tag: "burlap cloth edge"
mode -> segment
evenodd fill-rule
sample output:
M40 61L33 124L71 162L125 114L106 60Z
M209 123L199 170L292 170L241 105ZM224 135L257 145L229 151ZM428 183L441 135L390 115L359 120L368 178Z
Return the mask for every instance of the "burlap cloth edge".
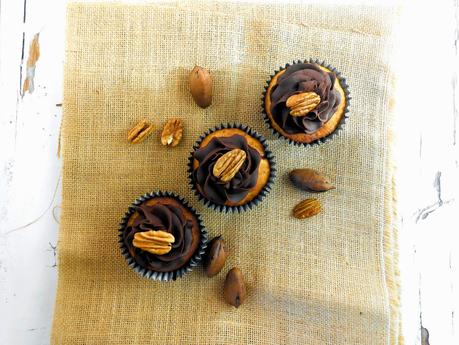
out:
M390 172L386 177L385 210L386 227L385 225L383 240L384 254L385 277L388 289L388 295L391 312L391 321L390 332L391 344L403 344L402 336L400 331L401 325L399 314L399 293L400 291L398 265L396 215L396 205L395 207L396 197L395 184L393 170L395 167L390 152L385 161ZM227 14L221 13L222 16L228 16ZM63 146L65 151L65 141ZM391 133L389 137L395 134ZM164 5L169 7L172 5Z

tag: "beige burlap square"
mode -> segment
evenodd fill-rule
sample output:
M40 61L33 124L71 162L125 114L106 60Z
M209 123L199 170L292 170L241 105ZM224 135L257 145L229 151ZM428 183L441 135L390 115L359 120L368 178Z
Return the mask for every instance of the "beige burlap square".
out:
M166 5L74 4L69 6L64 90L63 149L63 206L59 243L59 279L52 339L53 344L355 344L400 344L392 175L390 155L392 78L389 59L392 10L366 7L288 6L215 3L185 1ZM231 251L225 271L209 280L200 268L176 282L162 283L141 279L127 267L117 245L117 226L128 205L139 195L154 190L173 191L187 198L202 215L211 236L223 234ZM208 209L198 202L188 187L186 165L191 146L205 130L223 122L244 123L266 136L277 161L278 177L271 193L257 208L242 214L221 214ZM288 62L309 57L322 59L339 69L347 79L352 97L349 120L341 134L321 147L297 148L273 137L263 123L260 99L267 79L274 70ZM324 211L316 217L302 221L290 217L292 206L309 195L292 188L286 177L287 171L299 167L311 167L330 175L338 189L317 196L323 204ZM214 79L214 103L204 111L197 107L188 92L187 77L194 64L209 67ZM226 270L236 265L244 272L249 293L246 303L238 309L225 305L222 296L222 286ZM177 148L164 148L159 141L160 130L166 119L180 117L184 121L185 135ZM127 130L142 118L149 118L158 129L146 142L131 146L126 139Z

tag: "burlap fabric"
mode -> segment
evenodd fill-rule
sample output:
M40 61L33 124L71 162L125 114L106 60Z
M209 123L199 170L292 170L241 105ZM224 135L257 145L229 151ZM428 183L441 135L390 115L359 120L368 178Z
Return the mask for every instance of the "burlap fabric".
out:
M393 224L392 168L390 163L391 93L391 75L388 54L392 10L364 7L266 6L187 2L166 5L73 4L69 6L62 134L63 146L63 206L59 243L59 278L52 341L56 344L400 344L399 329L396 258L396 234ZM127 267L117 245L117 226L128 205L139 195L152 190L173 191L187 198L202 215L211 236L223 234L231 251L225 270L213 279L206 278L200 268L176 282L162 283L141 279ZM245 123L265 135L277 161L278 177L271 193L257 208L242 214L221 214L206 208L192 195L187 181L186 162L193 143L205 129L224 122ZM352 99L350 117L343 133L321 147L297 148L274 138L263 124L260 99L266 80L274 70L290 61L311 57L322 59L338 68L349 81ZM320 215L300 222L290 216L292 206L309 195L293 188L286 178L287 171L300 167L311 167L330 175L338 189L316 196L322 201L324 210ZM196 106L188 92L187 77L195 63L210 68L214 79L214 103L204 111ZM227 269L239 266L245 275L249 294L246 303L238 309L225 305L222 296L222 285ZM185 129L183 141L177 148L163 148L158 138L162 123L173 117L183 118ZM130 145L126 139L127 130L142 118L149 118L158 129L151 138L139 145Z

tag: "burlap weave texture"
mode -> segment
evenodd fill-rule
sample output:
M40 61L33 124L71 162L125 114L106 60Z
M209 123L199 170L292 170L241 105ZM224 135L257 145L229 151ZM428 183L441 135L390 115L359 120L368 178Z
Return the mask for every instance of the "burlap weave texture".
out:
M388 56L391 12L368 8L331 8L292 6L275 11L269 6L259 6L198 3L195 9L187 1L174 6L101 4L69 5L64 89L63 150L63 207L59 244L59 282L52 339L53 344L379 344L398 344L396 313L391 306L393 273L387 240L391 217L392 176L390 166L390 90L391 74ZM187 198L202 215L211 236L223 234L231 252L225 271L212 279L207 279L200 268L174 283L161 283L140 279L127 267L117 245L117 226L128 205L139 195L152 190L173 191ZM267 137L277 162L278 178L269 196L257 208L242 214L221 214L206 208L193 196L187 182L186 163L192 145L205 130L223 122L233 122L247 124ZM343 132L324 146L308 148L293 147L271 135L262 120L260 99L267 79L274 70L288 62L309 57L318 58L338 68L347 79L352 96L350 118ZM317 196L323 203L324 213L303 222L290 217L292 206L309 195L293 188L285 177L289 170L302 166L314 168L331 176L338 189ZM206 111L197 107L188 92L187 77L194 64L209 67L214 78L214 103ZM226 270L237 265L245 273L249 294L246 303L237 310L223 303L222 286ZM175 116L184 120L184 138L177 148L164 148L159 141L160 128L166 120ZM151 119L157 129L150 139L139 145L130 145L126 139L127 130L142 118ZM349 16L358 16L361 24L353 26Z

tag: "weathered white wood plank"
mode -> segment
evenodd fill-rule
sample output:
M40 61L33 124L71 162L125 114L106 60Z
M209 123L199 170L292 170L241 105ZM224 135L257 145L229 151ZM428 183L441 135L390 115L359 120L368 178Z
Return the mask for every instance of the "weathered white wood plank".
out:
M48 344L56 285L56 272L53 247L57 240L57 225L51 211L59 202L58 183L60 164L56 154L61 114L61 109L55 106L62 101L62 79L64 24L64 3L34 0L16 1L2 1L0 14L1 32L1 100L2 104L1 128L2 165L1 175L0 222L0 250L2 289L0 306L2 321L0 325L0 344ZM19 94L26 75L26 65L30 42L38 32L41 54L36 66L34 93ZM24 41L24 58L20 58Z
M399 206L403 223L400 234L400 246L401 254L403 319L407 344L421 344L420 325L429 330L431 344L459 344L457 325L454 321L454 313L457 309L458 287L459 282L454 262L458 252L457 236L458 190L457 148L454 144L457 125L453 113L453 72L457 72L457 56L453 50L454 34L457 27L454 16L454 2L428 3L411 2L401 23L403 27L398 31L403 42L399 48L399 94L397 115L399 139L397 147ZM412 329L415 325L418 329L416 338L410 338ZM416 313L411 312L413 307L417 309ZM417 138L411 134L417 133ZM418 306L413 305L418 300Z
M8 254L8 243L3 234L9 219L8 206L12 191L11 187L13 178L14 166L15 139L17 132L16 119L17 115L16 108L19 96L17 92L20 83L19 74L19 68L21 56L23 31L22 27L23 9L19 1L15 3L2 1L0 5L0 101L0 148L0 192L0 245L0 343L5 343L8 338L10 324L7 313L3 311L10 302L12 294L9 275L10 274L9 263L11 259Z

